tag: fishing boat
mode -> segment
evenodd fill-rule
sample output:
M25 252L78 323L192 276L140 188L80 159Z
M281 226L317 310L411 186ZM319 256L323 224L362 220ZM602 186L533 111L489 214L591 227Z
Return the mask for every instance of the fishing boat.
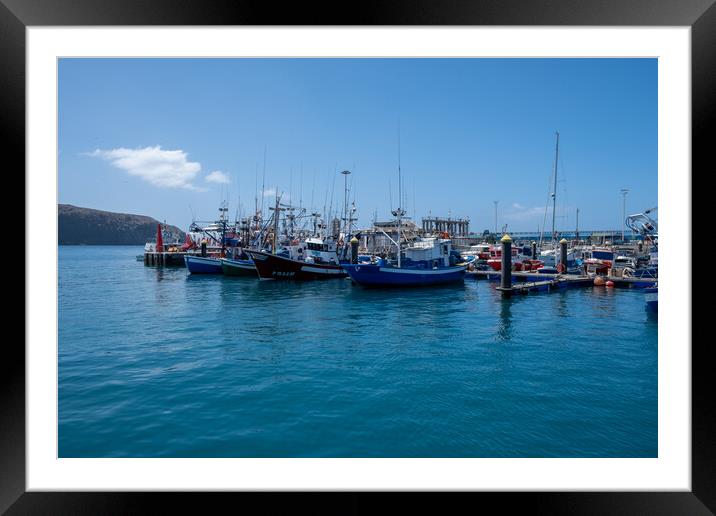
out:
M388 234L384 233L396 248L397 259L394 263L381 257L374 263L366 264L362 263L344 264L344 268L354 283L367 287L413 287L439 285L463 281L468 265L452 248L452 244L447 234L416 240L403 250L401 236L404 217L407 213L399 204L397 209L391 211L397 222L397 241L392 239ZM399 200L403 200L399 141L398 152L398 188Z
M545 263L541 260L532 259L531 250L527 247L520 247L516 246L511 248L512 263L515 271L528 271L540 269ZM489 257L486 264L493 270L497 272L501 271L502 263L502 250L501 246L492 246L489 251Z
M335 245L330 242L325 242L319 237L306 238L305 245L291 246L276 254L264 251L249 250L245 251L252 259L259 278L265 280L311 280L344 278L348 275L339 263Z
M187 269L192 274L223 274L221 258L216 257L190 255L185 255L184 258Z
M239 248L232 249L227 257L221 259L221 265L223 274L231 276L257 277L257 272L253 261L246 252Z
M188 234L193 236L186 241L187 248L196 247L196 240L201 238L199 246L201 250L199 254L186 254L183 259L190 274L223 274L221 259L225 256L227 241L228 219L227 214L228 208L225 200L219 208L220 214L219 220L204 228L200 227L193 221Z
M400 259L396 265L382 258L373 263L343 264L345 269L353 282L366 287L403 287L439 285L456 282L463 281L468 263L451 264L451 240L432 238L419 241L404 249L401 253L405 255L405 259Z
M273 242L271 246L271 252L264 250L246 250L254 265L260 279L287 280L311 280L344 278L348 275L341 266L339 258L339 246L333 238L316 235L310 236L303 241L293 241L279 249L278 242L278 220L276 217Z
M252 259L235 259L225 258L221 260L221 267L224 275L233 276L240 276L257 277L257 271Z

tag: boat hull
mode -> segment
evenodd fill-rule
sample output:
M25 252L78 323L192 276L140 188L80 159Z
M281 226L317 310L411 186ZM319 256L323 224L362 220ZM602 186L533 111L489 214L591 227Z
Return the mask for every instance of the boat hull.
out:
M232 276L257 277L257 271L252 260L239 260L223 259L221 262L222 272L226 275Z
M310 280L333 279L345 278L347 274L343 268L339 265L316 263L309 263L263 252L255 251L247 251L253 260L257 272L260 279L287 280Z
M220 259L207 257L185 255L184 257L187 268L191 274L222 274L223 272Z
M467 265L462 265L437 269L407 269L381 266L372 264L367 265L361 264L344 266L347 272L353 282L366 287L415 287L447 284L464 280Z

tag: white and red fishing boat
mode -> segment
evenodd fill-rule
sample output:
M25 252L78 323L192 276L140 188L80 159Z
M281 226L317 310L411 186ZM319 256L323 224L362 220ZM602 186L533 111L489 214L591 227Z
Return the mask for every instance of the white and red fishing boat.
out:
M513 268L517 271L523 271L536 270L540 268L544 265L544 262L540 260L532 259L531 254L532 253L526 254L522 248L518 247L512 247L511 250ZM489 250L490 256L487 260L487 265L495 271L501 271L502 261L502 250L501 246L493 246Z
M302 243L285 247L279 252L275 254L264 251L246 250L247 254L252 258L260 279L289 280L310 280L343 278L348 275L339 262L336 243L329 239L324 241L321 237L309 237Z

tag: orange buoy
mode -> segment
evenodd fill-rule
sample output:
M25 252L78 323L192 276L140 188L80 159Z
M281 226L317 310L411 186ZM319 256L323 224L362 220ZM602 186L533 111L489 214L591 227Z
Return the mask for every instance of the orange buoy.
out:
M606 287L614 287L614 282L610 280L606 282Z
M594 280L594 285L597 286L604 286L605 284L605 279L601 276L596 276Z

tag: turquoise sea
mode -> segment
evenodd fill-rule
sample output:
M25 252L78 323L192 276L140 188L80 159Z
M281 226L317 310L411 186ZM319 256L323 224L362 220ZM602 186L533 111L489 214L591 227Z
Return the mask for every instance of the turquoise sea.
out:
M60 246L59 251L59 457L657 457L657 320L646 311L642 290L589 288L503 299L494 290L496 283L467 279L464 284L435 288L400 290L366 290L346 280L297 283L217 276L191 277L185 268L150 268L135 260L142 247Z

